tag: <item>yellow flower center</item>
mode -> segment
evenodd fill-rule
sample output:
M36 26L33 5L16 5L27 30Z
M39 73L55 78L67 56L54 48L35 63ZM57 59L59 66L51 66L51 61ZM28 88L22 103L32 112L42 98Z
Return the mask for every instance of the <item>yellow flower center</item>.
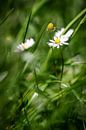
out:
M49 23L47 27L47 30L50 31L54 29L54 27L53 23Z
M60 44L60 40L61 39L57 38L54 40L56 44Z

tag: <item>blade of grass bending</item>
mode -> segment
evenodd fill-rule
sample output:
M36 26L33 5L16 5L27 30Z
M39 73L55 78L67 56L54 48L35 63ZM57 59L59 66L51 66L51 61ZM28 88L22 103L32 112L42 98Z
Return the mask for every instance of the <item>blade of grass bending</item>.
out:
M86 8L80 12L71 22L67 25L63 33L64 34L76 21L83 15L84 15L85 12L86 14Z
M31 11L29 16L28 19L26 27L25 32L23 39L23 44L25 41L25 40L27 33L29 25L31 18L32 11ZM23 74L24 73L28 65L28 63L26 63L24 67L22 72L20 73Z
M59 92L50 97L52 102L61 98L62 97L66 96L67 95L71 92L73 92L71 91L78 87L84 85L86 83L86 79L85 81L86 76L85 78L80 79L82 78L78 78L77 81L74 81L76 82L71 85L70 86L70 87L65 88L67 89L62 90ZM81 82L80 83L80 81L81 81ZM78 86L78 84L79 84L79 85Z
M47 25L47 23L45 24L44 25L41 30L39 34L35 44L33 49L32 52L34 52L37 48L43 35L46 29Z
M77 92L73 89L72 91L74 95L81 104L85 104L84 103L80 98Z
M31 15L32 11L31 11L28 19L26 28L25 33L23 38L23 42L24 44L25 40L27 33L29 25L31 19ZM27 122L29 128L30 124L29 126L29 121L27 116L27 112L25 106L23 105L25 118ZM24 103L23 96L22 94L21 99L22 104L25 104ZM24 69L22 73L23 73L25 69Z
M82 24L86 21L86 14L83 18L83 20L82 18L75 30L71 38L74 37L74 36L79 29Z
M21 93L21 100L24 111L25 118L27 122L29 128L30 125L29 122L27 115L27 112L25 107L24 104L23 95Z
M37 76L36 69L34 69L34 73L35 77L36 87L35 87L38 93L42 95L46 98L49 99L49 98L43 91L39 89L38 84L38 80Z
M4 23L14 10L14 8L12 8L5 17L5 19L4 17L0 23L1 26L3 23Z
M25 33L23 38L23 42L24 44L25 40L27 33L29 25L31 18L32 10L29 15L29 16L26 27Z

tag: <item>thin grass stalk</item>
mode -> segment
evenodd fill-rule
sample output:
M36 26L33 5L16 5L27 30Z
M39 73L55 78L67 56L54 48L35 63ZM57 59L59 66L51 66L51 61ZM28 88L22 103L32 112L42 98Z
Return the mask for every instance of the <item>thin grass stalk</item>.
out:
M25 31L25 33L23 38L23 42L24 44L25 40L27 33L29 26L29 25L31 18L32 10L29 15L27 25Z
M2 19L2 22L1 20L0 25L2 25L12 13L14 10L14 8L12 8L5 17L6 18Z
M81 26L85 21L86 19L86 14L81 20L77 26L72 36L73 38Z
M71 22L67 25L63 33L64 34L76 21L82 16L86 13L86 8L80 12Z

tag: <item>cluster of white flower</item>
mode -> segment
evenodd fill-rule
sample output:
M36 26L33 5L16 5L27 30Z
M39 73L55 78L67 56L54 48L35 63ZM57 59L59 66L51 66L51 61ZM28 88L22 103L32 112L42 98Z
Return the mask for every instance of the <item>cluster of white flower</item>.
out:
M69 29L68 32L67 31L64 35L63 32L64 34L64 28L62 28L62 29L56 32L52 40L49 40L48 44L50 47L54 47L58 48L63 45L68 45L69 44L68 41L70 37L73 33L74 30L73 29ZM24 42L26 43L22 43L17 46L16 51L16 52L20 52L25 50L33 46L35 42L33 38L29 38L31 39L28 39ZM56 27L51 23L49 23L47 27L47 31L51 31L55 30Z
M48 44L50 47L54 47L58 48L63 45L68 45L68 41L70 37L73 33L73 29L67 30L69 31L65 33L67 34L63 34L64 30L64 28L62 28L62 29L56 32L53 38L53 40L49 40Z

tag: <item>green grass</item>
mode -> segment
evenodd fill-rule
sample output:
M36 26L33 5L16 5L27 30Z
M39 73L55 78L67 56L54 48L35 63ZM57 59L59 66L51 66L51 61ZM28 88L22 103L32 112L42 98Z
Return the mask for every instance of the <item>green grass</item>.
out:
M86 52L86 47L85 43L86 39L86 14L85 1L77 0L65 0L61 1L51 0L28 0L24 1L17 0L13 2L12 0L8 0L8 2L4 1L0 2L0 60L0 130L86 130ZM65 29L63 33L67 32L69 28L74 28L74 32L69 41L69 46L63 46L59 49L55 48L50 48L47 44L49 40L53 38L55 32L61 28L64 27ZM22 52L15 52L16 46L23 42L31 37L35 39L35 44L30 48ZM50 21L56 26L56 30L52 31L47 31L47 26Z

